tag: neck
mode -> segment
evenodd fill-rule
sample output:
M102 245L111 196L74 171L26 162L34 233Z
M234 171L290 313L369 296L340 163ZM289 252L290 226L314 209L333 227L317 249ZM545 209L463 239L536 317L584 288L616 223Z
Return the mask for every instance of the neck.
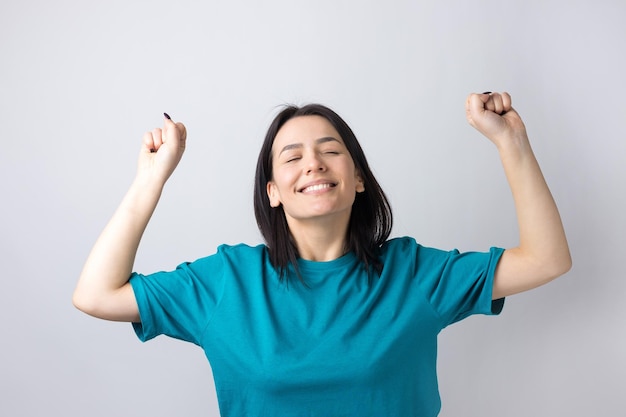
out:
M321 262L330 261L339 258L345 254L346 246L346 239L348 227L348 220L344 219L321 219L301 221L292 218L288 218L288 222L291 233L296 243L300 257L306 260Z

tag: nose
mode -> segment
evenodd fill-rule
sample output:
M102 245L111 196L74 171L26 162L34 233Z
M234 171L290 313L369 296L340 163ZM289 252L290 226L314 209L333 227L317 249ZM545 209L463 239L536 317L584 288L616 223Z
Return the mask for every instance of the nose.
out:
M305 165L306 173L309 174L316 172L322 172L326 170L326 167L321 157L317 153L313 153L307 157L307 160Z

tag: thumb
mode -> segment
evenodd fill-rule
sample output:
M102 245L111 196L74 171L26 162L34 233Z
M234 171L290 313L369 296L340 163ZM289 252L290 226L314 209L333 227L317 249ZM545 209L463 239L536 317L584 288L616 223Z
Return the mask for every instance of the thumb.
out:
M492 94L484 93L482 94L471 94L466 101L466 116L470 125L494 142L499 142L502 137L513 134L525 134L525 127L519 115L511 105L511 99L509 93L496 93Z
M177 122L175 125L177 130L178 130L180 137L180 139L183 144L184 145L186 141L187 133L186 128L184 124L180 122Z
M486 110L485 105L489 99L489 93L485 93L481 94L470 94L466 101L466 116L468 121L474 128L478 128L477 125L480 121L485 115Z
M164 113L165 120L164 121L163 135L164 137L164 143L168 143L172 146L184 149L186 144L186 137L187 135L186 128L183 123L179 122L174 122L168 114Z

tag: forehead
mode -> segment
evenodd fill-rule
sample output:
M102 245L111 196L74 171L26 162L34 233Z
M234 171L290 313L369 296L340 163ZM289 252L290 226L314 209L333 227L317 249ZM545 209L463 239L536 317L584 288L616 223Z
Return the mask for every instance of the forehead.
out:
M325 137L332 137L343 143L343 141L339 134L329 121L324 117L316 115L309 115L305 116L298 116L287 121L279 130L274 140L273 147L274 151L290 144L304 144Z

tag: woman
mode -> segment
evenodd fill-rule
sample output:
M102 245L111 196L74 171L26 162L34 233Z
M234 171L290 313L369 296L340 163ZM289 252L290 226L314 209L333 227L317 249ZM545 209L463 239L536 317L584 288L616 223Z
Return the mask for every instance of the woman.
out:
M440 408L436 374L436 340L439 330L472 314L499 314L506 296L535 288L565 273L572 266L567 242L557 209L531 149L522 120L514 110L508 93L471 94L466 101L467 120L497 146L514 197L520 232L520 246L504 250L496 247L485 253L460 253L423 247L410 238L388 239L391 227L391 210L352 131L338 115L324 106L287 107L272 121L258 160L254 199L256 219L267 244L256 246L221 246L216 254L179 266L175 271L144 275L132 273L133 262L142 234L159 199L163 186L177 165L185 149L186 129L166 116L164 127L144 135L136 179L89 255L72 300L79 309L98 318L131 322L142 341L164 334L202 346L213 370L221 414L227 416L436 416Z

